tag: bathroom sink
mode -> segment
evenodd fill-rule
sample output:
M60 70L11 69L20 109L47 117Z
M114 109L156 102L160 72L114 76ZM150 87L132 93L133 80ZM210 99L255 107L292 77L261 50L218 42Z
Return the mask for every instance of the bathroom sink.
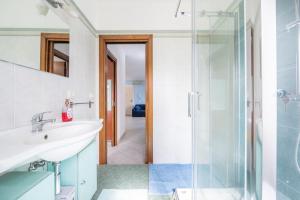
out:
M45 145L54 147L49 150L39 154L38 157L44 160L54 162L58 162L66 159L75 155L87 146L95 137L99 132L102 127L102 121L77 121L79 122L60 123L56 124L49 129L39 133L33 133L23 141L25 145Z
M44 128L44 131L36 133L31 133L32 127L28 126L14 129L0 131L0 175L9 169L18 167L30 162L42 159L51 162L58 162L69 158L75 155L85 148L92 140L94 140L102 128L102 120L97 120L93 121L77 121L65 123L56 123L50 126Z

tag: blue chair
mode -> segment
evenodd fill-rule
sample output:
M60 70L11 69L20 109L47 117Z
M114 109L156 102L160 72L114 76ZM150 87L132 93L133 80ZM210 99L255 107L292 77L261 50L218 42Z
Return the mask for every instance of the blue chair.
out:
M132 110L132 117L145 117L145 104L136 104Z

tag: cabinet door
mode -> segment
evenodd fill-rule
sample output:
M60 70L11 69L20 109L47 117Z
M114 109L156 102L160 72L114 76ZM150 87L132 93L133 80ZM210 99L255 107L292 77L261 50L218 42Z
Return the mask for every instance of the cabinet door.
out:
M34 187L27 192L21 197L20 196L19 200L55 200L55 196L54 181L54 175L52 174L46 178L39 183ZM20 181L22 182L21 179ZM1 200L1 196L0 198Z
M78 200L90 200L96 191L97 189L97 148L96 141L93 141L88 147L78 154Z

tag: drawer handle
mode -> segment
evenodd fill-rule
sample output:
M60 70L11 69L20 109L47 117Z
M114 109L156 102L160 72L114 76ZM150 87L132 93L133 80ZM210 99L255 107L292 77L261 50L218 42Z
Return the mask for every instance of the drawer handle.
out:
M86 184L86 180L84 180L79 184L83 185Z

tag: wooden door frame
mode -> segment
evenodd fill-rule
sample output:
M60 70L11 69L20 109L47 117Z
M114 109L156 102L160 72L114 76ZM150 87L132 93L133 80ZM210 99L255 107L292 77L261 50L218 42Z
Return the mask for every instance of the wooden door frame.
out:
M105 57L107 54L107 44L133 44L137 43L141 44L145 44L146 60L145 70L146 72L146 121L146 130L145 128L146 136L146 158L145 163L153 163L153 35L100 35L99 38L99 116L104 120L102 129L99 135L99 160L100 164L107 164L107 156L106 133L106 129L105 125L106 119L106 98L105 67Z
M114 103L113 107L114 117L114 131L112 137L112 146L116 146L117 144L117 110L118 112L117 103L117 84L117 60L112 53L108 50L106 52L106 56L114 62L114 81L113 85L114 89Z

